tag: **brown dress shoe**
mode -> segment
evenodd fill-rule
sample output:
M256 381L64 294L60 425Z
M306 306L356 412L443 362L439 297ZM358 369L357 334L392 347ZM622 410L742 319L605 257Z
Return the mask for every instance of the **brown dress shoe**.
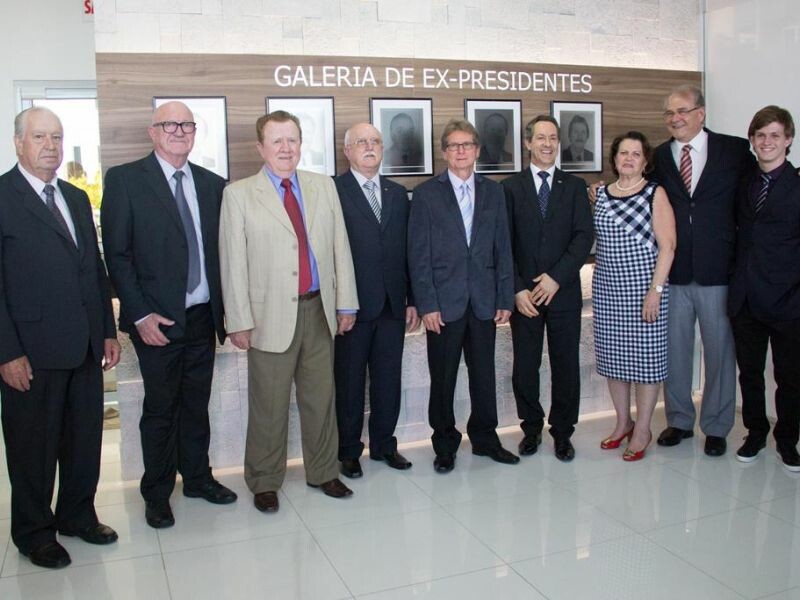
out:
M335 498L344 498L352 495L354 493L348 487L337 478L318 485L308 483L309 487L319 488L328 496Z
M279 502L277 492L273 491L268 491L255 494L254 499L254 504L257 509L262 512L277 512L279 508Z

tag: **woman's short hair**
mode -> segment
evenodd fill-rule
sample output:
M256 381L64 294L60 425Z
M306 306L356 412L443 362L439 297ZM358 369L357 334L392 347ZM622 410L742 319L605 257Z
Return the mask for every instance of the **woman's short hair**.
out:
M644 134L638 131L629 131L617 137L612 142L610 149L610 158L609 160L612 172L618 177L619 173L615 164L615 159L621 144L624 140L635 140L641 143L645 160L644 175L649 173L654 169L653 158L653 149L649 142Z

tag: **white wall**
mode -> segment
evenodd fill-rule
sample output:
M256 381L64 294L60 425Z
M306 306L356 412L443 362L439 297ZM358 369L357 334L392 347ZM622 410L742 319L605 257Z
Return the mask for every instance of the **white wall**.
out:
M790 110L796 122L800 121L800 86L797 81L800 74L800 2L796 0L707 0L706 25L706 62L705 71L709 126L713 129L745 137L751 118L757 110L768 104L777 104ZM791 159L798 160L792 152Z
M17 161L13 146L13 118L17 111L14 89L14 80L95 80L94 29L92 21L83 19L83 0L27 0L23 2L2 0L0 4L0 40L2 40L3 58L0 62L0 172L5 172Z
M321 55L488 60L672 69L698 71L701 64L700 0L297 0L95 0L97 52L246 53L266 54Z

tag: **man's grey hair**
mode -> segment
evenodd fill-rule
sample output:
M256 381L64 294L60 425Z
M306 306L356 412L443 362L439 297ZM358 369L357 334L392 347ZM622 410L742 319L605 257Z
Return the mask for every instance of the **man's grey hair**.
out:
M696 86L689 84L685 84L673 88L664 100L664 109L666 110L669 98L676 95L691 99L695 106L705 108L705 99L701 90Z
M25 128L27 124L28 116L33 113L38 112L42 112L50 114L60 121L60 118L50 109L46 107L32 106L22 111L16 115L14 122L14 133L15 137L22 138L25 132Z

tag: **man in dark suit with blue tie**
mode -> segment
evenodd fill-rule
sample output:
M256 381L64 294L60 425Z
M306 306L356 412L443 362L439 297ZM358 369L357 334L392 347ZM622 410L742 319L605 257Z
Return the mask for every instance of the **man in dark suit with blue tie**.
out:
M593 240L593 223L584 181L554 167L559 148L560 130L557 120L549 116L540 115L531 120L525 127L525 144L531 155L531 167L503 181L511 230L516 311L511 319L514 360L512 379L514 393L524 436L519 445L520 455L531 455L537 452L544 423L544 412L540 402L539 370L541 363L545 330L547 334L552 383L551 390L550 433L554 439L556 457L563 462L574 459L574 448L570 441L579 413L580 386L579 351L582 299L580 279L580 269L588 256Z
M734 273L730 285L728 305L733 327L742 396L742 417L748 432L744 445L737 451L736 458L742 462L753 462L765 445L770 426L766 411L764 370L768 343L771 347L776 385L775 400L777 419L773 433L782 463L790 472L800 472L800 456L796 448L800 434L800 287L800 177L794 166L786 159L796 131L790 112L776 106L768 106L755 113L747 134L758 159L758 166L740 183L737 201L737 248Z
M502 447L496 431L497 417L494 361L496 326L508 322L513 304L512 260L502 186L474 172L480 146L477 131L468 121L454 120L447 124L441 137L441 148L448 167L446 171L416 187L413 194L409 228L409 268L415 301L427 332L427 351L431 383L429 405L429 421L433 430L434 468L439 474L453 470L461 435L456 427L453 402L462 349L468 370L471 410L467 426L473 453L506 464L516 464L520 459Z
M222 343L225 338L218 247L219 216L224 180L212 172L188 162L197 129L191 111L181 102L168 102L155 109L148 132L155 150L143 159L111 168L106 175L101 217L105 255L111 280L120 300L120 329L130 335L139 360L145 394L140 425L144 467L140 488L146 503L146 522L155 529L174 525L174 517L169 502L178 471L182 475L184 496L202 498L217 505L236 501L236 494L213 479L208 457L210 434L208 409L215 355L215 335Z
M384 149L380 132L369 123L358 123L346 131L344 139L344 151L351 169L335 179L352 253L360 309L353 329L335 340L334 368L341 471L346 477L355 478L363 475L359 459L364 447L361 438L364 418L366 373L369 368L370 385L369 446L371 459L384 462L390 467L403 470L411 467L411 463L397 452L397 441L394 432L400 412L402 360L405 332L418 328L419 319L411 297L407 273L407 232L409 204L405 188L378 175Z
M99 477L103 418L103 382L101 364L108 370L118 362L120 357L105 269L101 260L89 199L84 192L55 176L62 159L63 128L57 116L46 108L34 107L21 112L16 118L14 139L19 163L0 178L0 397L2 401L2 421L11 489L11 534L13 542L33 564L48 568L64 567L72 562L68 553L56 540L56 532L63 536L76 536L91 544L109 544L117 540L116 531L98 521L93 502ZM59 487L55 514L50 508L58 465Z

